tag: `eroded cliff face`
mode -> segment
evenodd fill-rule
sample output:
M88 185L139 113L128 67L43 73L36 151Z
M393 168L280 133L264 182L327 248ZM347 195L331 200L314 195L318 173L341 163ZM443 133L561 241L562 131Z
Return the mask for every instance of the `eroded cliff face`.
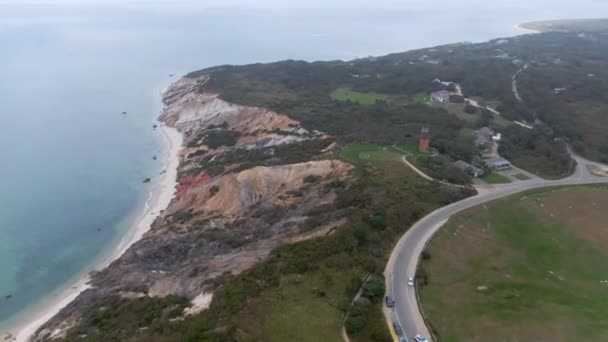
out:
M91 287L44 326L37 334L37 339L61 338L68 329L77 325L84 311L95 307L95 303L104 296L119 294L126 300L143 296L163 297L174 294L187 297L193 304L183 315L195 314L207 306L212 297L213 289L208 281L228 272L236 275L264 260L275 246L329 233L346 220L338 213L320 225L307 223L312 209L333 202L335 195L328 183L347 176L351 166L333 158L330 138L319 131L310 132L288 116L262 108L241 106L225 102L216 94L199 92L198 88L208 80L205 76L197 79L183 78L167 89L163 95L166 107L160 119L166 124L175 127L184 134L184 147L181 153L176 194L170 205L155 221L150 230L121 257L105 269L92 276ZM320 150L294 163L285 162L294 160L290 151L296 151L304 142Z

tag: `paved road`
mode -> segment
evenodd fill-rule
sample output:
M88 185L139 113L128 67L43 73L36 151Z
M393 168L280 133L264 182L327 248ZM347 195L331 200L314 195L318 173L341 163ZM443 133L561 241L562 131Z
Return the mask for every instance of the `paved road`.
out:
M567 178L553 181L538 179L534 179L516 182L498 186L478 188L479 195L459 201L438 209L424 217L408 230L398 242L391 255L385 271L385 275L387 286L387 292L393 296L396 302L394 310L385 310L386 319L390 322L395 321L399 323L410 342L417 333L428 337L430 334L419 309L414 287L407 286L407 278L414 275L418 264L420 255L427 243L435 232L454 214L471 207L506 196L527 190L551 186L602 183L608 183L608 178L597 177L591 174L584 165L591 164L598 165L573 154L577 164L574 174Z

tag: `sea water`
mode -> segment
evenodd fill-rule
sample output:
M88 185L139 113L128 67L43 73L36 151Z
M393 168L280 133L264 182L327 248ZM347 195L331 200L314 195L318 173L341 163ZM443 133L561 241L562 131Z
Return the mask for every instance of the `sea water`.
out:
M521 33L513 25L530 20L593 16L597 13L607 13L608 5L595 1L537 1L515 1L498 4L486 1L335 1L161 1L154 2L41 0L33 2L2 0L0 4L0 327L35 306L80 273L89 270L100 256L120 240L134 215L142 210L151 185L142 183L143 178L157 176L161 168L162 138L152 127L161 107L159 94L162 87L185 72L217 64L264 62L290 58L307 60L348 59L460 41L479 41Z

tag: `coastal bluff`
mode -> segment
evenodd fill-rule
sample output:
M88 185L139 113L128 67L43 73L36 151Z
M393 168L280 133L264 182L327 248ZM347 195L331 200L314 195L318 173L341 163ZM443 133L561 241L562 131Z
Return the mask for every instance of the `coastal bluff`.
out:
M162 95L165 106L159 119L163 125L175 128L184 136L180 152L175 193L167 208L158 212L149 230L120 257L104 269L91 273L88 288L36 331L33 341L56 340L96 333L80 327L82 322L89 321L103 311L108 302L118 305L147 298L179 298L169 310L173 320L179 320L204 310L212 303L214 293L222 283L213 280L238 275L269 257L271 251L277 246L329 233L346 221L340 213L327 217L323 224L311 224L311 212L316 207L331 203L337 198L330 184L349 176L352 166L337 159L332 137L317 130L309 131L289 116L261 107L242 106L223 100L221 94L206 91L204 86L209 80L208 74L196 77L184 77L167 88Z

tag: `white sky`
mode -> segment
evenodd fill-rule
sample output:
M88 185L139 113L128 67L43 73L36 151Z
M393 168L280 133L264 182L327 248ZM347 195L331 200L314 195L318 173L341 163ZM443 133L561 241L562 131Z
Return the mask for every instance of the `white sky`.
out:
M431 7L469 12L473 13L480 9L490 13L494 11L498 14L504 9L521 9L522 14L527 17L536 12L539 19L551 19L608 16L608 0L504 0L500 1L490 0L0 0L0 12L3 7L15 7L22 8L34 5L34 7L54 5L65 8L90 7L113 7L134 8L173 11L194 11L215 8L229 8L271 10L323 9L336 9L353 10L367 9L384 10L389 9L414 11L418 9L427 9Z
M545 3L550 6L569 5L577 1L569 0L513 0L499 1L477 0L462 0L457 2L452 0L337 0L0 0L0 5L33 5L67 5L72 6L95 5L117 5L144 6L148 7L157 6L185 6L208 7L251 7L261 8L328 7L388 8L405 8L423 4L427 6L431 3L435 6L450 6L462 4L464 9L474 10L474 6L495 7L525 5L531 2L538 4ZM594 3L605 4L606 0L595 0Z

